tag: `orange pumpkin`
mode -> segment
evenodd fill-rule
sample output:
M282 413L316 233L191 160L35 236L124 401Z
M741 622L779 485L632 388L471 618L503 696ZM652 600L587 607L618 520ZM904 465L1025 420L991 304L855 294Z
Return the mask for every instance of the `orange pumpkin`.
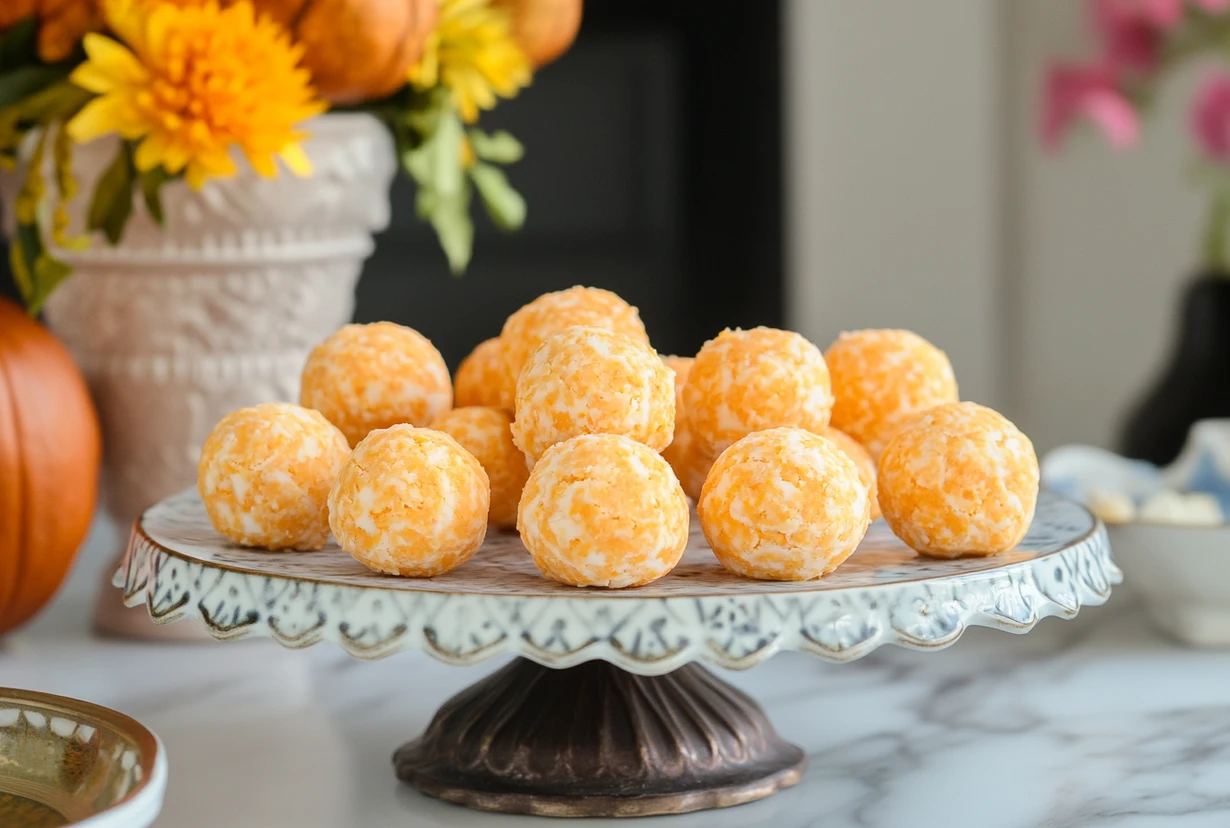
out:
M581 23L583 0L494 0L494 4L508 9L512 16L514 37L536 68L546 65L564 53L574 41Z
M84 379L61 342L14 304L0 297L0 635L24 622L50 600L67 574L88 529L96 500L101 444L99 424Z
M436 24L437 0L254 0L255 8L288 28L294 40L305 48L303 62L311 73L313 82L321 97L335 104L352 104L387 96L405 85L410 68L421 55L425 40Z

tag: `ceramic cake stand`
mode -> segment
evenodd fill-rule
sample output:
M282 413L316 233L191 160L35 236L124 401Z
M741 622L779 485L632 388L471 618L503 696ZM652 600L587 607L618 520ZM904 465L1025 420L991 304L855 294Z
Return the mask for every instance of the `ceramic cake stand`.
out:
M469 665L500 655L519 657L445 703L422 735L400 748L393 757L398 776L425 794L483 809L553 815L645 815L727 806L762 798L798 781L806 763L803 751L780 738L757 703L699 665L699 661L742 670L785 650L800 650L836 663L854 660L887 643L932 651L953 643L970 624L1024 633L1046 616L1074 617L1082 605L1102 604L1120 578L1101 524L1074 502L1043 492L1031 531L1018 549L992 559L941 561L917 557L877 521L856 553L832 575L814 583L751 582L720 568L694 520L688 550L674 573L647 587L619 591L575 589L543 580L516 535L493 532L471 562L440 578L419 580L374 575L333 545L319 552L279 553L230 546L214 532L195 493L180 494L150 509L137 524L117 580L130 607L143 602L158 623L198 617L218 640L267 635L292 648L331 640L358 658L374 659L405 649L420 649L450 664Z

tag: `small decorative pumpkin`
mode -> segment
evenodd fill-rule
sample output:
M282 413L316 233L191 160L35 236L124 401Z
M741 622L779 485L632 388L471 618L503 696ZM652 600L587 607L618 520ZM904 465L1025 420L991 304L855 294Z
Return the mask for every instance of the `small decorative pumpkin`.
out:
M293 40L304 47L303 65L311 72L313 83L320 96L334 104L350 104L385 97L405 85L410 68L421 55L425 40L436 24L437 0L253 0L256 11L267 15L288 29Z
M548 64L564 53L574 41L580 26L582 16L583 0L494 0L494 5L508 9L512 16L514 37L536 68Z
M101 443L99 424L84 379L61 342L13 303L0 297L0 635L24 622L51 599L67 574L90 525L96 499Z

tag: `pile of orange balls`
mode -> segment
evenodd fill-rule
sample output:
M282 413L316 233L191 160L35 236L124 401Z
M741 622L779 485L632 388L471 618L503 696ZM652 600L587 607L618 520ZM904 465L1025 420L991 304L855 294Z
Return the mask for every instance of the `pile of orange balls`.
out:
M703 533L720 563L732 573L755 579L804 580L822 577L848 559L880 513L896 535L921 554L944 557L995 554L1015 547L1030 526L1038 492L1038 463L1031 443L1010 421L988 408L958 400L955 377L946 355L913 332L869 329L844 334L824 353L798 333L767 328L723 331L693 358L659 355L652 349L637 310L609 291L578 287L541 296L508 317L500 336L477 346L451 380L440 353L416 331L389 323L347 326L313 350L304 369L300 404L267 404L234 412L219 423L202 449L197 487L216 531L238 544L273 549L320 549L332 534L342 549L375 572L430 578L464 564L481 546L489 525L516 530L543 576L566 584L620 588L647 584L671 572L684 554L694 500Z

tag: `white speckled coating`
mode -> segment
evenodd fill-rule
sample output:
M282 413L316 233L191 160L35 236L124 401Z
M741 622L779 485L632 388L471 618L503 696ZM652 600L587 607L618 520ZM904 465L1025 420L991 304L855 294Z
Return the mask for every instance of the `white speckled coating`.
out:
M372 430L402 423L425 427L440 414L452 407L452 386L446 364L431 342L413 329L387 322L363 325L346 325L310 353L303 373L300 401L302 405L319 411L342 430L353 447Z
M619 434L582 435L552 447L539 459L523 491L517 527L538 568L550 579L577 586L627 587L645 585L669 573L682 557L689 535L689 508L683 492L668 464L654 450Z
M541 295L509 316L501 332L500 339L507 379L502 388L505 395L503 407L514 411L516 386L522 369L535 350L547 337L570 326L581 325L601 327L620 333L647 344L649 340L637 310L614 293L596 288L576 286L568 289Z
M1030 440L999 413L971 402L940 405L915 418L895 435L886 448L878 466L879 501L885 519L896 535L916 551L939 557L994 555L1014 548L1023 538L1033 518L1039 488L1039 466Z
M695 358L683 391L685 415L692 438L715 456L741 438L751 433L777 427L797 427L815 431L828 425L833 399L828 371L822 354L812 343L797 333L761 327L750 330L727 330L705 344Z
M233 411L217 424L204 444L198 466L198 489L212 522L219 533L240 544L277 549L319 549L329 538L326 498L350 452L343 434L316 411L287 403L271 403Z
M705 483L697 507L705 537L724 566L745 577L774 580L812 580L831 572L851 555L865 535L870 522L870 501L854 463L836 444L801 428L776 428L751 434L734 444L718 457Z
M341 548L373 571L412 577L431 577L452 570L469 559L482 543L487 529L489 505L489 481L479 461L446 433L404 425L374 431L356 447L329 496L329 524Z
M631 338L596 326L573 326L551 335L538 347L522 371L517 387L516 418L512 428L514 441L533 462L554 444L582 434L621 434L659 451L670 444L674 431L675 415L674 374L649 346Z
M915 415L934 406L958 401L957 385L951 364L944 353L920 336L910 331L887 329L870 329L842 333L825 353L835 397L831 425L857 440L877 461L891 437Z

